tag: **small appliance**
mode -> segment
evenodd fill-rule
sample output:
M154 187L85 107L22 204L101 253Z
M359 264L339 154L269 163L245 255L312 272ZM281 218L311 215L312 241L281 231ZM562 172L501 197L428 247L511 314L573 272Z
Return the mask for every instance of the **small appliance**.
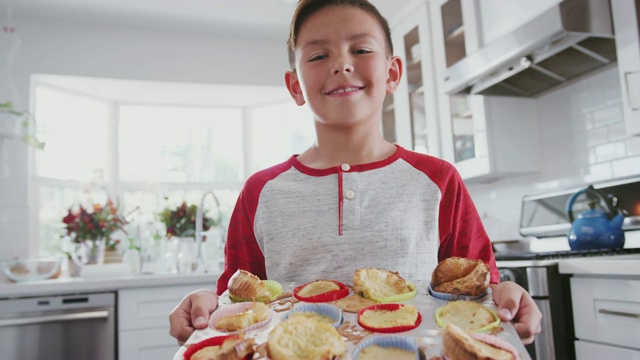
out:
M567 212L569 219L572 224L568 236L569 247L573 250L606 249L618 249L623 248L625 241L624 233L622 229L622 225L625 217L623 212L616 208L617 199L612 196L606 197L591 185L580 190L572 195L567 202ZM574 217L573 208L577 198L583 194L587 196L589 209L578 214L577 218ZM605 210L598 208L599 203Z

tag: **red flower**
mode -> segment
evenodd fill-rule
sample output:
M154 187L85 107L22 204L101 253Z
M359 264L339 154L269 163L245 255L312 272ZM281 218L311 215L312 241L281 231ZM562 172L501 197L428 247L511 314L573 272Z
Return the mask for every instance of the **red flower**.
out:
M62 220L66 228L67 234L71 236L74 242L81 242L86 240L103 239L110 240L109 238L114 231L121 229L124 231L123 227L127 222L124 217L118 214L118 210L112 200L108 200L106 205L94 204L90 207L91 213L81 205L77 206L77 210L69 209L66 216L64 216Z

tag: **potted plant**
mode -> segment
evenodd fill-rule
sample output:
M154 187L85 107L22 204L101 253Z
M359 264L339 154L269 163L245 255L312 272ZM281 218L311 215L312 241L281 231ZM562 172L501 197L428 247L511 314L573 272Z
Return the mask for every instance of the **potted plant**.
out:
M69 209L67 214L62 220L65 225L66 232L70 237L72 242L81 246L84 251L86 258L84 262L92 264L102 264L104 261L104 251L107 243L117 243L110 237L114 232L118 230L124 231L123 227L127 224L126 219L119 212L118 208L110 198L105 204L93 204L92 208L88 209L81 205L75 206Z

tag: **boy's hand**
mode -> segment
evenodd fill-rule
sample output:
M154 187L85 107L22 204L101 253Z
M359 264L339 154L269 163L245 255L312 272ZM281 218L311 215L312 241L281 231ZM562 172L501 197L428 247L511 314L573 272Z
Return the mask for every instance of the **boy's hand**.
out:
M498 284L490 284L493 291L493 300L498 307L498 315L502 321L513 321L515 329L524 344L531 344L534 340L534 336L541 332L541 325L542 315L536 304L527 291L515 283L510 281L506 281Z
M197 329L202 329L208 326L210 314L217 308L218 300L216 293L212 290L201 289L188 294L173 310L169 315L170 327L170 335L178 340L178 345L183 345L193 332Z

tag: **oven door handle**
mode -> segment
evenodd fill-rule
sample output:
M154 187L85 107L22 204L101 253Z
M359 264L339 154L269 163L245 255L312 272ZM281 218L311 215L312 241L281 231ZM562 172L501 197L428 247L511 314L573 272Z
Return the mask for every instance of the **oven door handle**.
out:
M605 309L599 309L598 312L602 314L609 315L619 316L623 317L640 318L640 313L632 313L617 311Z
M0 327L16 326L25 325L29 325L52 322L65 321L72 321L94 319L101 319L109 317L109 311L105 310L101 310L99 311L95 311L50 315L29 317L25 318L5 319L0 320Z

